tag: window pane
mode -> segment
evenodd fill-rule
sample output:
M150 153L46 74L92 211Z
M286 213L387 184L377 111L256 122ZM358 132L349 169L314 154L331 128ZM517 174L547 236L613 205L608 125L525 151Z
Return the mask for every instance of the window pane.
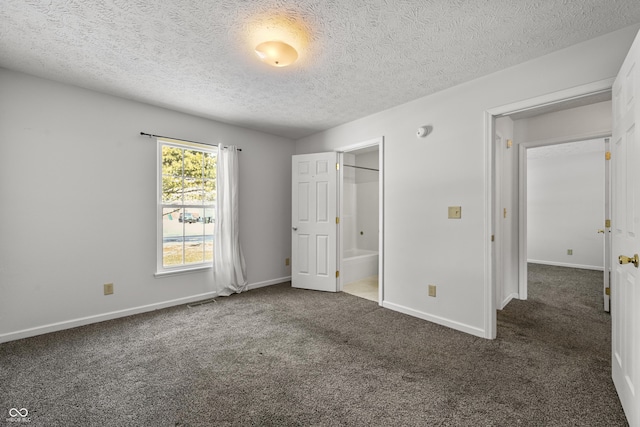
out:
M162 146L162 175L178 176L182 176L183 156L183 149L167 146Z
M184 236L202 236L204 233L204 228L203 219L204 213L202 208L185 208L184 217L184 221L185 225L184 230Z
M204 251L205 261L213 261L213 241L215 229L215 208L205 208L204 211L204 219L203 217L205 238L204 245Z
M202 178L203 174L203 152L192 150L184 150L184 173L185 177L198 178Z
M209 262L214 260L213 259L213 235L206 235L205 238L204 249L204 253L205 261Z
M216 179L216 162L217 156L212 153L204 153L204 178Z
M168 204L179 204L183 203L183 179L180 177L166 176L162 176L162 202Z
M203 221L205 224L205 234L210 234L211 236L214 232L215 226L215 208L205 208L204 210L204 214Z
M183 217L183 210L175 208L164 208L162 221L163 233L163 266L174 266L183 264L183 242L184 244L182 219Z
M185 178L184 183L184 204L202 204L204 197L203 183L202 179Z
M200 263L204 262L204 239L202 235L195 237L190 237L186 238L185 243L185 264L194 263Z
M217 193L216 190L216 181L214 180L208 179L204 181L204 200L205 204L211 204L215 202Z
M200 263L204 261L204 229L205 225L203 221L204 217L203 209L191 208L185 210L185 216L189 217L190 221L185 221L184 231L185 251L185 263Z

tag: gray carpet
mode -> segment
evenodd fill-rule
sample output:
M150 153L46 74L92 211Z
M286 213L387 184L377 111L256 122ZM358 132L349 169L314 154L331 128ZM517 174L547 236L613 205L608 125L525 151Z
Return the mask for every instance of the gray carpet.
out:
M31 426L341 426L570 426L627 425L610 377L610 316L602 312L601 272L530 265L530 301L513 301L498 316L498 340L485 340L378 307L376 303L350 295L297 290L283 284L219 299L214 303L193 308L182 306L8 343L0 346L0 425L4 425L10 408L28 408Z

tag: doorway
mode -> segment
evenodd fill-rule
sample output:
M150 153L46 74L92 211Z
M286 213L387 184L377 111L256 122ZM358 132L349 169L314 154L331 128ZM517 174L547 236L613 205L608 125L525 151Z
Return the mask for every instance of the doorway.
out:
M529 293L530 268L538 271L546 266L562 267L556 271L563 271L567 278L591 272L594 278L600 277L600 295L585 302L585 306L589 306L597 310L609 311L609 296L601 290L608 288L609 231L605 226L608 202L608 180L605 155L608 138L594 139L526 147L525 188L527 193L522 195L526 227L525 233L527 253L523 254L528 270L526 286L527 297Z
M485 284L486 307L485 324L485 337L495 339L497 332L497 309L501 308L499 298L504 296L503 287L516 282L514 298L527 299L526 215L521 194L526 194L523 176L526 171L525 148L514 139L512 134L501 134L500 146L496 146L497 137L497 120L502 117L534 116L597 103L611 98L611 89L614 79L607 79L485 111L486 168L488 172L486 183L486 191L490 196L490 203L486 204L487 213L485 226L487 238L485 252L491 256ZM573 140L599 138L611 135L610 123L604 129L589 131L573 135ZM566 136L560 138L547 136L536 139L541 145L557 143L571 139ZM502 156L509 156L513 166L507 170L503 167ZM511 188L506 197L501 190L501 184L507 181L511 183ZM513 280L504 277L505 267L512 267ZM511 227L505 227L503 220L505 216L511 219ZM505 242L510 242L511 250L504 250ZM545 128L544 131L554 131L554 128Z
M384 299L384 138L380 137L329 152L294 155L292 161L292 286L296 288L332 292L341 292L347 284L368 279L367 296L382 306Z
M339 208L340 212L339 235L339 290L360 297L382 304L383 299L383 171L383 138L371 140L339 149L340 172L339 177Z
M605 91L597 95L585 96L576 107L577 101L559 102L554 108L532 109L524 113L506 114L496 119L496 128L509 133L514 140L495 149L503 156L496 156L496 167L500 172L501 182L496 184L497 204L495 210L499 217L494 224L500 249L500 267L496 269L496 305L498 309L504 308L511 298L528 299L528 262L588 269L607 269L607 260L603 254L609 235L605 230L605 191L606 187L605 158L605 138L611 134L611 91ZM604 309L608 307L607 285L603 282ZM531 185L537 205L529 206ZM540 171L533 182L529 182L532 171ZM527 212L532 212L537 215L529 219ZM545 181L547 186L540 187ZM505 126L506 120L511 126Z
M531 263L600 271L604 270L604 252L605 194L606 181L605 168L605 138L532 147L527 147L526 168L527 262Z

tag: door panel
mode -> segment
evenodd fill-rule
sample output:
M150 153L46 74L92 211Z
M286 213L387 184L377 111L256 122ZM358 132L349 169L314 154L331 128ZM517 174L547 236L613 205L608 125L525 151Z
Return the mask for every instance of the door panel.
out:
M292 167L292 287L333 292L337 291L336 267L337 263L337 173L336 168L337 152L293 156Z
M617 259L621 255L630 257L640 252L639 224L640 220L640 187L638 169L640 165L640 136L635 128L640 121L640 106L637 102L640 76L636 64L640 58L640 40L637 36L613 86L613 128L612 167L614 171L612 178L612 199L614 210L612 229L612 264L611 303L612 327L612 377L626 415L631 426L640 426L640 340L638 336L640 332L640 276L638 268L632 263L621 264Z

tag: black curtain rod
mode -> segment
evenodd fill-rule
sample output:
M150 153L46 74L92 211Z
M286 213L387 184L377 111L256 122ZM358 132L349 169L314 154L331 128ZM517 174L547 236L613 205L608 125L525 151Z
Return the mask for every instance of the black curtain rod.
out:
M370 170L373 171L378 171L379 173L379 170L377 169L370 168L358 166L353 165L349 165L345 164L344 166L346 167L350 167L360 169Z
M140 132L140 135L144 136L160 138L172 139L182 141L212 146L218 146L219 144L204 143L202 142L187 140L186 139L170 137L153 134L146 133L144 132ZM242 151L242 149L238 148L237 151Z

